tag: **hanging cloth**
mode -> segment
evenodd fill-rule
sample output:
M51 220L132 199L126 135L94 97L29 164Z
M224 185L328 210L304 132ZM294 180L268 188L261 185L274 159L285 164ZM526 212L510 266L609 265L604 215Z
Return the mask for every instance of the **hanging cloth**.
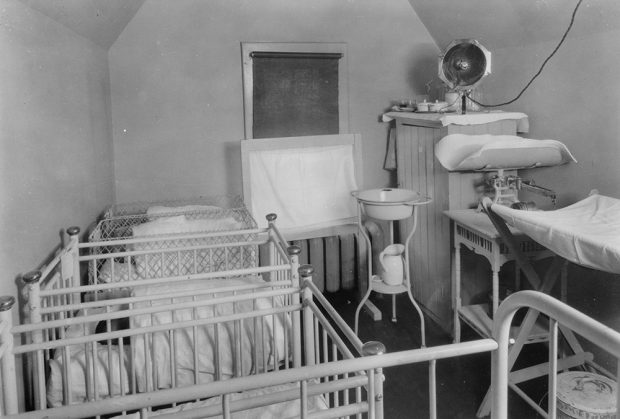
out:
M386 151L383 168L386 170L397 170L396 151L396 130L394 126L390 125L388 132Z

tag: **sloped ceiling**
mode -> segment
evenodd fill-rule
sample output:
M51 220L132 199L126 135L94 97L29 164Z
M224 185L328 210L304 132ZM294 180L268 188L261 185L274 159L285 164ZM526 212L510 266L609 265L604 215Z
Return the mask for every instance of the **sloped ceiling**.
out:
M89 39L106 50L113 44L129 22L134 16L145 0L19 0L24 4L37 11L62 24L77 33Z
M470 38L477 39L488 48L492 50L552 41L558 42L569 24L572 12L579 1L575 0L409 0L414 10L426 27L440 49L445 48L453 39ZM620 28L620 2L616 0L584 0L580 6L570 36L582 37L594 33L602 33Z
M571 14L578 0L408 0L441 50L454 39L469 38L477 39L491 50L559 40L570 21ZM146 0L19 0L25 4L107 49L114 43L127 24ZM570 36L583 36L594 33L601 33L620 28L620 0L583 0Z
M410 0L409 2L439 47L443 50L453 39L468 38L477 39L491 50L550 41L558 42L569 23L573 10L577 4L576 0ZM580 6L570 36L584 36L594 33L601 33L620 28L620 3L616 0L584 0Z

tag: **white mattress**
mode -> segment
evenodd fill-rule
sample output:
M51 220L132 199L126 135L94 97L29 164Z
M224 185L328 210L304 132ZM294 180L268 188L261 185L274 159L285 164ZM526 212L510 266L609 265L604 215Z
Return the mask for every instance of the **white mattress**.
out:
M561 209L550 211L529 211L517 210L501 205L492 205L492 211L499 215L509 224L515 227L542 245L570 261L580 265L612 273L620 273L620 199L595 194L574 204Z
M484 134L478 135L456 134L450 134L440 140L435 147L435 153L440 163L449 171L469 171L511 169L560 165L570 162L576 162L576 160L565 145L558 141L548 139L544 140L530 139L512 135L498 135Z

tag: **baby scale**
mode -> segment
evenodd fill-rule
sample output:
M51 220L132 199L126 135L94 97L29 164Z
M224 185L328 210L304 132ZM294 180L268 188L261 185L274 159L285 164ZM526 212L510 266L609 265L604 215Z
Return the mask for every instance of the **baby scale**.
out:
M372 254L368 258L368 288L357 308L355 314L355 333L358 334L359 314L361 309L367 301L373 291L378 293L392 295L392 321L396 323L396 294L407 293L410 300L420 317L421 339L421 345L425 348L425 333L423 313L412 295L409 268L410 259L409 254L409 244L416 230L418 206L427 204L432 200L412 190L393 188L384 188L352 192L358 203L358 222L359 230L364 238L368 249L372 248L370 238L362 223L362 215L378 220L389 221L389 244L379 255L379 265L378 274L373 274ZM413 217L413 225L406 239L404 244L394 243L394 221L402 220Z
M487 76L491 73L491 52L475 39L456 39L450 43L439 57L438 64L438 76L450 90L457 93L461 98L461 113L466 114L466 100L470 92ZM485 180L487 184L493 191L494 202L522 209L533 209L533 203L521 203L517 197L519 190L526 190L551 198L554 207L556 202L556 193L552 190L535 185L533 181L524 181L519 176L504 174L504 167L495 167L491 164L482 171L495 172ZM523 169L531 168L527 163L513 169Z

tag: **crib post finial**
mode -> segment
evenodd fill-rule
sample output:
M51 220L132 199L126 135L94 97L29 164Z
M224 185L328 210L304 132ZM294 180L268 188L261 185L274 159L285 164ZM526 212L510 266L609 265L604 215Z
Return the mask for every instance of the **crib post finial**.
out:
M384 344L378 341L369 341L364 343L362 347L362 355L365 356L381 355L386 353L386 348Z
M306 264L301 266L300 266L298 271L300 275L302 278L306 278L311 277L314 271L314 269L312 265Z
M22 281L27 284L31 284L36 283L41 279L42 275L41 271L35 270L36 271L32 271L25 273L22 277Z
M3 312L11 309L15 303L15 298L12 296L0 296L0 312Z
M67 234L71 236L74 236L80 233L80 227L76 226L71 226L66 229Z
M295 255L299 255L301 253L301 249L300 246L296 245L290 245L287 249L288 254L291 256Z
M272 223L277 219L277 215L274 213L270 213L266 215L266 217L267 221L271 224Z

